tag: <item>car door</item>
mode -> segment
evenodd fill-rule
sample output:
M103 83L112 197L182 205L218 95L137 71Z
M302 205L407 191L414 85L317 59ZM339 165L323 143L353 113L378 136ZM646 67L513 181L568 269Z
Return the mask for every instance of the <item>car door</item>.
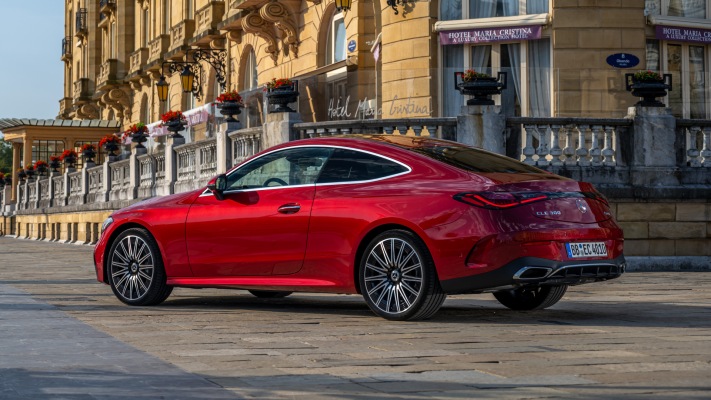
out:
M295 147L265 154L232 171L227 177L227 186L222 201L207 191L196 200L188 212L186 223L186 242L191 268L196 277L258 276L297 272L302 266L305 251L309 221L315 190L315 182L332 149L323 147Z

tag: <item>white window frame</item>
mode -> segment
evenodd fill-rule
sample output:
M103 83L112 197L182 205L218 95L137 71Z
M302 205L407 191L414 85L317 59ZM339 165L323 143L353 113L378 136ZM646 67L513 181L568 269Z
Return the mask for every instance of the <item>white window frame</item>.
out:
M706 85L705 107L706 119L711 115L711 99L709 95L710 90L709 73L709 68L711 61L711 47L702 43L694 43L665 41L659 40L659 46L660 58L659 62L661 73L671 73L668 69L668 45L680 46L682 55L681 70L681 78L680 87L682 91L682 118L690 119L691 105L690 74L690 65L689 46L704 47L704 65L705 87ZM665 98L665 103L669 105L669 94Z
M327 46L327 55L325 65L329 65L334 64L343 60L336 60L336 39L337 33L335 27L337 22L342 21L344 26L344 31L346 30L344 16L343 12L339 12L334 14L329 25L328 37ZM347 35L344 35L344 50L346 50L347 44ZM347 58L347 50L344 55L344 60Z

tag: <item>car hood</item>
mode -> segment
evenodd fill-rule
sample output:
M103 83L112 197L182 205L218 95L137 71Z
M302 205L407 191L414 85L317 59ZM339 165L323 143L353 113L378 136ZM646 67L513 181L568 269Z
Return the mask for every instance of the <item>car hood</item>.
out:
M164 196L159 196L140 201L122 209L118 210L115 214L137 211L148 208L152 208L173 207L183 205L188 205L192 204L195 198L204 192L205 188L202 188L197 190Z

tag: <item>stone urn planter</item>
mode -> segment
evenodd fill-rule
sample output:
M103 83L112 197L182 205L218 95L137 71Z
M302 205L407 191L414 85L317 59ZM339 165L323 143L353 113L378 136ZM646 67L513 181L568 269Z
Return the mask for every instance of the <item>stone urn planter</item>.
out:
M218 103L217 106L219 108L222 115L225 116L225 122L240 122L233 116L241 114L241 109L244 106L236 101L223 101L225 102Z
M60 157L60 160L64 162L66 170L70 170L74 168L77 158L77 153L73 150L65 150Z
M19 182L23 182L27 176L24 169L19 169L17 173L17 177L19 181Z
M282 80L273 80L272 83L268 84L266 91L267 91L266 95L269 105L275 105L274 109L269 111L270 113L289 112L296 112L287 105L296 102L299 96L298 87L298 81ZM284 81L288 81L288 83L279 83Z
M185 129L185 122L180 119L174 119L163 124L170 133L171 131L171 137L174 138L183 139L183 136L179 133Z
M90 144L86 144L82 146L82 156L84 160L85 165L94 165L94 159L96 156L96 150L94 145Z
M48 167L48 165L45 161L41 160L40 160L35 163L34 169L40 177L44 176L47 171Z
M474 98L468 100L466 105L494 105L495 103L490 96L501 94L501 91L507 88L507 72L499 72L496 78L482 74L477 74L470 70L465 72L455 72L455 89L459 91L462 95L473 96Z
M49 169L50 167L52 173L56 173L60 172L58 170L60 166L60 161L59 157L53 156L51 158L50 156Z
M25 168L25 174L27 179L30 180L34 177L35 173L34 167L31 165L30 165Z
M5 185L11 185L12 183L12 179L11 174L7 174L6 176L5 174L4 181Z
M634 96L643 98L635 104L646 107L663 107L667 106L656 98L666 97L668 91L672 90L672 74L665 74L662 76L648 71L643 74L637 73L631 73L625 74L626 86L626 90L630 92Z

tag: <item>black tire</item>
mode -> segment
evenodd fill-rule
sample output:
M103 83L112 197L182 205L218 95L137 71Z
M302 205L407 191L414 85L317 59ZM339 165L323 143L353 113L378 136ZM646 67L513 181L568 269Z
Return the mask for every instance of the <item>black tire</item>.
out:
M249 290L250 293L256 297L261 298L283 298L288 296L294 292L286 291L273 291L253 290Z
M493 293L496 299L503 305L513 310L524 311L545 309L557 303L563 296L567 289L567 285L562 285L558 286L543 286L523 288L501 291Z
M418 320L431 318L440 308L446 297L440 286L432 258L425 244L417 235L405 230L391 230L382 233L371 240L361 257L358 274L361 291L368 306L377 315L390 320Z
M146 229L140 228L131 228L121 233L114 241L110 249L107 259L107 277L112 290L116 297L125 304L136 306L147 306L160 304L171 294L173 287L167 285L167 279L160 251L154 239Z

